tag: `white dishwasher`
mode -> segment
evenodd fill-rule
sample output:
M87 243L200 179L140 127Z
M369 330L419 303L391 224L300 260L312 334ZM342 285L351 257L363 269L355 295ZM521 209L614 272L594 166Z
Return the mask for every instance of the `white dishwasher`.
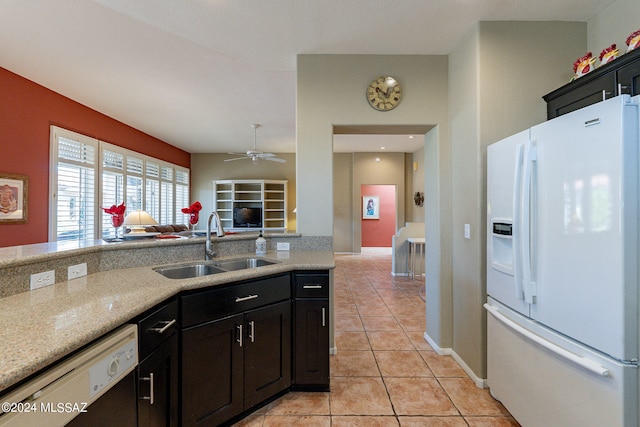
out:
M65 426L81 413L85 423L98 413L97 409L92 415L92 403L96 409L102 397L104 401L108 400L108 391L117 386L120 381L134 375L133 371L138 363L138 334L136 325L124 325L81 350L67 359L54 365L16 389L1 397L2 407L0 414L0 427L15 427L45 426L52 427ZM135 386L127 387L125 400L129 400L129 387L132 391L130 404L135 408L136 402ZM118 418L127 412L120 406L114 415ZM112 423L122 425L128 425L124 419ZM86 425L105 425L102 423Z

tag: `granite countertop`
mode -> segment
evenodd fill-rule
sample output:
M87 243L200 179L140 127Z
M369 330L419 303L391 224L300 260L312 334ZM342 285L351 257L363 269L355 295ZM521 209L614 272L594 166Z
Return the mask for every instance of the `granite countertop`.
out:
M267 252L266 258L278 260L276 264L257 268L216 274L203 277L180 280L168 279L154 271L152 267L138 267L104 271L32 291L20 293L0 300L0 340L3 350L0 360L0 392L53 363L158 304L182 291L201 288L295 270L312 269L331 269L335 267L332 251L304 251L278 252ZM219 259L242 257L241 254Z

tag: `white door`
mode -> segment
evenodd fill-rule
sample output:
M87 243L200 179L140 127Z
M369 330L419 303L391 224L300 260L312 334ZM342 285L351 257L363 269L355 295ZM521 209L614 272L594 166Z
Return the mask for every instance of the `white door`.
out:
M534 297L530 317L549 327L622 361L637 357L638 329L637 307L638 189L638 128L636 107L624 106L625 97L617 97L531 128L532 160L531 280ZM625 263L625 248L630 258Z
M519 200L518 182L522 177L522 169L523 149L529 140L529 130L519 133L489 146L487 152L487 198L488 202L487 221L487 294L511 308L525 315L529 315L529 304L525 302L522 286L522 278L519 257L519 242L517 222L513 223L520 205Z

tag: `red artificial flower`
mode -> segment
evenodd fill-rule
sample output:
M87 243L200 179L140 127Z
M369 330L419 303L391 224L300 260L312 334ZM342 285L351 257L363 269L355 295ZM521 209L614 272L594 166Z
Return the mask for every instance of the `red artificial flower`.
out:
M103 209L105 213L112 215L123 215L126 209L124 202L117 206L113 205L109 208L100 208Z
M181 211L186 214L190 214L197 213L202 210L202 206L200 202L196 200L191 206L187 208L182 208Z

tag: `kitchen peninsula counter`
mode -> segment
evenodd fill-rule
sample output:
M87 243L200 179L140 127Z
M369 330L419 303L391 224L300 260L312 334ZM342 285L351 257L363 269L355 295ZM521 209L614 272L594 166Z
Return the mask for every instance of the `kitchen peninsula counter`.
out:
M203 261L204 238L176 239L172 241L119 243L122 254L130 257L132 252L150 250L154 253L167 252L168 257L180 252L193 252L192 245L200 249L197 256L188 255L188 259L178 259L174 256L170 262L165 261L147 265L105 269L76 279L59 281L54 285L31 291L21 292L0 299L0 341L3 349L0 361L0 392L46 367L182 291L208 287L297 270L326 270L335 268L332 249L325 242L315 245L310 241L292 243L292 247L308 244L321 250L269 251L264 258L279 261L272 265L179 280L166 278L152 269L156 267L191 261ZM254 255L250 250L237 250L256 240L246 237L229 239L225 238L213 239L220 254L219 260ZM75 262L78 256L98 254L105 249L102 244L87 247L85 255L80 247L65 253ZM51 254L42 253L29 256L38 257L58 257ZM6 262L0 265L6 272L12 268L10 263ZM140 256L122 263L140 263ZM296 241L296 236L286 235L287 241ZM27 262L26 258L13 261L18 264ZM6 253L11 248L4 248L0 253Z

